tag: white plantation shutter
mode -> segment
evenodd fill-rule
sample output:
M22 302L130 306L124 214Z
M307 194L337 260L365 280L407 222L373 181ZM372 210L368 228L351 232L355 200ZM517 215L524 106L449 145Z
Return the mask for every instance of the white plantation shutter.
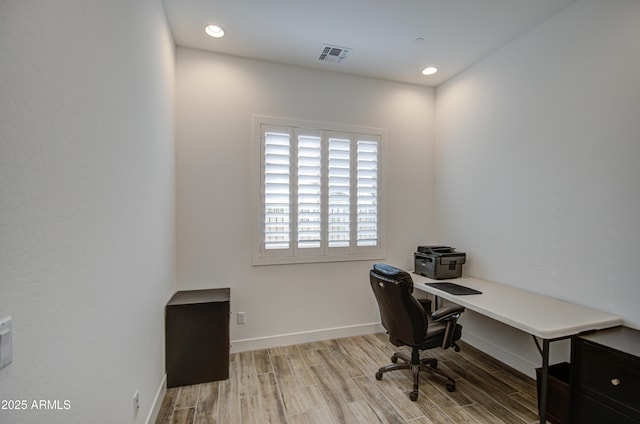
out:
M260 182L261 202L256 215L260 229L254 252L254 265L266 264L376 259L383 258L380 211L380 180L381 132L371 134L307 128L301 125L274 125L275 118L264 118L255 126L259 132Z
M379 196L378 187L378 142L375 138L359 136L357 142L357 246L377 246L379 235L379 217L378 200Z
M322 196L322 160L321 153L322 147L320 135L299 135L297 149L298 153L297 162L297 208L298 212L297 221L297 237L299 249L320 248L322 240L321 204Z
M328 247L350 247L350 235L351 229L350 225L351 185L351 140L347 138L328 137L328 144Z
M290 249L290 190L291 186L290 157L290 132L266 130L264 134L264 228L264 241L265 249Z

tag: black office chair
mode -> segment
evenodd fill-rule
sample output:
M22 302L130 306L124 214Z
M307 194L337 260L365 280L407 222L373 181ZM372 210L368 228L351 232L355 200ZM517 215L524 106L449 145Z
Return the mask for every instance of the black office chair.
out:
M370 283L379 307L382 324L388 332L390 341L395 346L408 346L412 348L411 356L404 352L395 352L391 358L393 363L379 369L375 375L376 379L380 380L385 372L400 369L411 369L413 373L413 390L409 396L413 402L418 398L419 382L419 372L429 369L447 380L446 389L452 393L455 389L455 380L441 372L437 367L437 358L420 358L420 351L439 347L443 349L453 348L457 353L460 349L455 342L461 338L462 326L456 323L460 315L464 311L464 307L456 305L441 308L432 313L429 318L422 305L413 297L413 282L411 276L406 272L389 265L381 264L375 264L370 272ZM397 363L398 359L402 359L405 363Z

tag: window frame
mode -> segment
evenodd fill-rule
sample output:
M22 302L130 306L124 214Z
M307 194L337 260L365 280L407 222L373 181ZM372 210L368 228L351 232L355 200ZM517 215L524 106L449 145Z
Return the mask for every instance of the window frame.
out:
M254 188L253 265L262 265L331 262L384 259L386 255L385 244L385 205L383 193L383 168L386 140L386 130L378 128L364 127L332 123L253 115L253 180ZM320 133L322 170L328 170L327 155L328 147L325 142L330 135L342 137L346 135L357 138L351 141L350 174L350 190L355 192L350 197L350 247L328 247L329 242L323 238L327 235L328 218L327 213L327 194L328 175L322 172L321 242L318 248L299 248L297 231L298 221L298 188L297 179L298 167L297 136ZM265 165L263 128L278 130L288 129L290 138L289 151L290 164L289 191L289 247L281 249L265 249L265 219L264 206L265 192L264 187ZM358 141L377 141L377 246L358 246L357 202L358 198L357 169Z

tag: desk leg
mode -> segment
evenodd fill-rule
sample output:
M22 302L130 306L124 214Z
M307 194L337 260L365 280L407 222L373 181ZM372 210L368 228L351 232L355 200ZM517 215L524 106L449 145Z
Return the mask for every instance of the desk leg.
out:
M540 387L540 397L539 420L540 424L546 424L547 400L548 384L549 362L549 353L550 341L547 339L543 339L542 356L542 365Z

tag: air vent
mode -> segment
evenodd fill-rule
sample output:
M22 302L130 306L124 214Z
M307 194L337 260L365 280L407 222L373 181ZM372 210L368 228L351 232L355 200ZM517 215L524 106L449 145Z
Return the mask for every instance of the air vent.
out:
M325 45L318 59L321 61L332 63L341 63L345 59L347 55L352 49L348 48L341 47L329 45Z

